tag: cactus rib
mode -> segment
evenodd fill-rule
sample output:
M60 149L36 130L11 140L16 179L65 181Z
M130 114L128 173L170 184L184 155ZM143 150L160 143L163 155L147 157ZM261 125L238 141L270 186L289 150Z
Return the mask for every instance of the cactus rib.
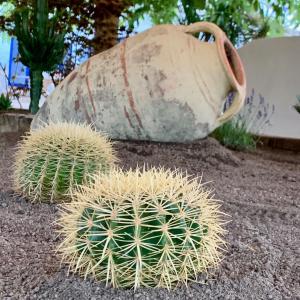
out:
M182 282L186 285L189 280L196 280L198 274L218 264L220 260L221 249L224 244L222 237L225 231L222 227L223 222L219 208L220 204L210 196L210 191L205 190L203 185L177 171L173 172L160 169L153 169L143 172L137 170L126 172L113 170L104 176L95 176L91 186L82 186L72 195L73 201L62 206L62 210L58 222L61 227L60 232L65 238L59 248L63 261L69 264L70 271L79 273L86 277L91 274L96 278L115 287L164 287L170 289L178 283Z
M114 165L116 159L112 145L106 137L95 131L90 126L85 125L62 123L47 125L36 131L30 133L20 142L16 153L15 170L14 176L15 190L28 198L34 202L40 201L45 202L66 201L70 200L70 194L75 185L89 182L89 176L97 172L105 173Z

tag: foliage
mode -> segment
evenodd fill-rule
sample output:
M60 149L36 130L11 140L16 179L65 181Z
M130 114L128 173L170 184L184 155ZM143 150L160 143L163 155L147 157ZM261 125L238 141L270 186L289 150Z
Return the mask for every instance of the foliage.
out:
M274 35L277 34L282 34L284 26L297 27L300 21L300 0L280 0L276 1L270 0L263 1L255 0L226 0L222 1L214 0L185 0L175 1L135 0L140 5L131 6L129 9L130 13L122 15L128 20L129 26L133 27L134 23L142 18L146 15L149 15L155 24L166 23L173 23L188 24L201 21L210 21L222 28L232 42L236 45L241 45L252 39L266 36L270 33Z
M277 1L269 0L264 1L254 0L232 0L222 1L212 0L200 1L196 3L192 0L181 0L179 6L179 13L178 18L180 23L187 24L199 21L209 21L218 25L227 35L232 42L236 45L241 45L252 39L264 37L270 33L275 34L282 33L284 25L297 26L300 20L300 0L295 0L284 1L282 0Z
M99 29L97 23L104 19L109 20L114 15L118 17L122 16L122 24L126 24L133 31L135 24L147 14L155 24L164 23L172 23L177 22L187 24L199 21L210 21L215 23L223 29L234 44L241 44L251 39L266 36L269 32L273 34L281 33L284 26L295 27L299 25L300 17L300 0L267 0L263 1L255 0L226 0L222 1L214 0L126 0L89 0L85 1L73 0L49 0L50 9L55 9L59 14L59 18L56 29L63 30L67 24L66 30L69 34L75 30L82 33L80 36L80 42L87 47L95 46L96 40L92 37L98 29L104 34L108 34L108 26L113 26L117 37L117 26L110 22L100 23L107 28ZM25 6L32 6L33 0L29 1L21 0L10 0L8 1L0 0L0 3L13 3L16 11ZM4 28L12 33L13 29L12 20L6 12L6 17L0 20L0 27Z
M12 107L12 103L7 93L6 95L2 93L0 96L0 111L3 110L7 110L11 108Z
M262 132L265 127L270 125L270 120L273 114L275 109L274 105L271 106L267 103L262 95L259 95L258 100L259 101L255 101L255 92L253 88L250 96L247 97L245 105L239 113L238 115L228 122L222 125L215 130L212 135L224 145L230 148L238 150L254 150L258 141L259 141L258 135ZM225 105L225 111L231 104L232 94L227 101Z
M135 23L144 18L145 15L148 15L155 24L170 23L173 21L177 14L177 0L163 0L159 1L155 0L133 0L128 8L124 10L121 16L128 22L128 26L133 30Z
M264 15L259 13L254 10L252 6L248 1L240 0L235 0L233 1L210 1L205 10L201 16L201 20L206 21L210 21L217 24L226 34L231 41L236 45L240 45L254 38L265 37L269 29L268 24L265 20Z
M62 79L78 64L77 56L95 54L111 47L117 43L118 37L118 25L125 37L131 34L139 21L146 16L150 16L154 24L167 23L176 23L187 24L200 21L210 21L215 23L223 29L234 44L238 46L252 39L272 35L284 34L284 26L296 27L300 20L300 0L266 0L262 1L256 0L226 0L222 1L214 0L94 0L82 1L78 0L49 0L49 8L55 12L57 17L55 29L58 32L67 32L65 39L65 48L69 49L73 43L80 45L74 57L64 60L63 67L52 73L53 82L57 84ZM14 13L19 11L26 7L33 8L35 0L0 0L0 4L5 4L6 9L0 9L0 28L6 30L11 34L15 34ZM202 37L209 38L207 35ZM121 16L121 21L118 23Z
M20 142L16 154L15 171L14 178L16 191L27 197L34 202L53 202L66 201L70 200L70 192L74 185L88 182L89 175L99 172L105 173L111 168L116 160L111 145L107 139L91 129L89 126L64 123L46 125L38 130L30 133Z
M220 143L229 148L236 150L255 150L257 141L254 135L247 130L247 125L245 121L241 122L237 122L236 120L230 120L216 129L213 133L212 136L217 139Z
M15 14L15 30L18 41L20 57L21 62L30 68L30 82L31 86L30 93L31 100L29 110L34 114L39 110L39 100L42 92L43 78L42 71L51 71L55 69L58 63L62 61L64 54L64 33L56 34L55 31L57 16L56 14L49 20L48 1L46 0L35 0L33 11L25 9Z
M255 91L256 90L252 89L250 96L246 98L245 104L239 113L235 118L239 121L244 119L247 125L246 130L258 135L262 132L265 127L271 125L270 120L275 111L275 106L269 104L261 94L258 95L258 97L255 97ZM229 103L226 104L230 105Z
M73 202L63 205L63 210L58 221L64 240L59 248L65 262L69 264L72 271L79 272L85 276L92 274L97 279L117 287L164 287L169 289L181 281L186 284L190 280L196 279L199 273L218 264L220 260L220 249L224 243L221 238L223 234L221 215L218 202L212 198L210 193L198 181L178 172L166 171L159 169L152 169L144 172L137 170L126 172L113 170L105 176L94 176L93 184L89 187L83 186L73 193Z
M298 103L295 105L294 106L294 107L299 114L300 112L300 95L297 96Z

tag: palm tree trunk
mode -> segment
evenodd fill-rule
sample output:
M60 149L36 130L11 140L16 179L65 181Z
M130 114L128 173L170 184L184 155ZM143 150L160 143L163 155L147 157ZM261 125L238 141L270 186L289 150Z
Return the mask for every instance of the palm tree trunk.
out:
M93 43L94 54L104 51L112 47L117 43L119 22L119 18L123 10L130 5L130 1L126 0L97 0L96 3L96 7L94 16L95 24L95 37Z

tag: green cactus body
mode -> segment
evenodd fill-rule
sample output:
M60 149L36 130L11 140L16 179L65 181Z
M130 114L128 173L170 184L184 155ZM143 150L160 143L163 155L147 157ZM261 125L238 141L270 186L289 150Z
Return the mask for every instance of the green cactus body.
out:
M91 187L83 187L73 195L74 199L70 204L66 205L59 222L62 227L62 232L66 238L60 248L64 261L70 264L71 270L80 272L87 276L90 272L98 279L110 283L115 287L165 287L169 289L179 282L186 283L197 278L198 273L216 264L219 260L219 247L223 242L220 236L223 234L218 206L215 202L196 180L190 180L178 173L153 169L146 172L132 171L127 173L112 171L107 176L95 177Z
M90 126L63 123L61 124L52 124L30 134L19 144L19 148L16 154L15 176L14 177L16 190L33 201L51 202L60 201L66 201L70 200L70 192L75 185L80 184L87 183L90 176L98 172L105 173L113 166L115 159L111 145L107 139L91 129Z

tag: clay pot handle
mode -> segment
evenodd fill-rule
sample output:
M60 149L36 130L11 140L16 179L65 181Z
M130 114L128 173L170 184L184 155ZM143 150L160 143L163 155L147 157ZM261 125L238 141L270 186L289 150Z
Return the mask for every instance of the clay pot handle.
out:
M217 127L228 121L235 115L238 113L244 104L244 103L246 95L246 91L241 89L240 91L236 91L231 105L230 106L216 121L216 122L215 126Z
M215 37L215 41L217 46L219 55L225 69L225 72L228 74L230 83L235 94L231 105L216 121L215 128L232 118L232 116L239 112L244 103L246 91L245 74L243 66L238 54L234 47L228 39L223 31L216 25L212 23L208 22L198 22L185 26L180 26L184 32L189 34L193 34L201 32L206 32L211 34ZM225 44L228 51L229 50L234 60L235 68L235 73L233 70L228 60L227 53L226 55Z
M226 38L225 34L218 26L213 23L207 22L197 22L186 26L182 26L183 29L185 33L194 34L202 32L208 33L212 34L215 38L216 42L225 38Z

